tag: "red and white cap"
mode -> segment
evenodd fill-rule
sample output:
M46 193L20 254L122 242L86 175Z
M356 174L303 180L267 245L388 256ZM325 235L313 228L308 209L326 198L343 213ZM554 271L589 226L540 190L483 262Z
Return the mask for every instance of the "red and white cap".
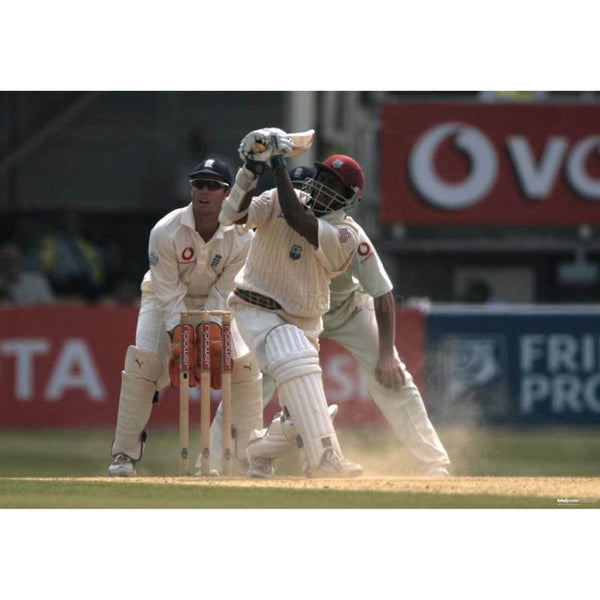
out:
M323 161L314 163L316 168L326 170L334 174L343 182L345 186L351 188L360 195L364 185L364 175L361 167L355 160L348 156L339 154L334 154Z

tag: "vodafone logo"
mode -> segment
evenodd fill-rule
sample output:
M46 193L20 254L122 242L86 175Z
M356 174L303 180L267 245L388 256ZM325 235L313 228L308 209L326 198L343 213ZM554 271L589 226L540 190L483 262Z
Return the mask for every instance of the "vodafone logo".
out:
M571 186L577 190L581 195L589 199L600 200L600 178L592 178L587 172L585 165L589 155L595 150L596 158L600 153L600 136L592 136L583 139L575 146L569 155L566 165L566 177Z
M408 156L408 177L417 194L432 206L445 211L455 211L472 207L486 198L498 181L501 161L509 161L511 174L526 201L542 202L553 194L561 173L565 182L575 195L585 200L600 201L600 172L598 165L600 154L600 135L590 135L577 140L565 135L548 135L544 140L541 150L534 150L533 145L526 135L511 134L505 136L503 142L494 144L482 129L465 123L455 122L446 122L428 129L417 139ZM443 145L448 145L456 152L467 158L469 172L459 181L448 181L436 170L436 157Z
M186 247L182 252L182 257L183 261L190 261L193 259L194 255L194 249L191 247Z
M454 210L466 208L478 202L489 192L495 181L498 169L498 158L493 146L485 136L476 128L458 123L447 123L432 128L418 139L409 157L408 168L410 180L421 196L436 207L448 210ZM454 147L468 156L471 170L465 180L457 183L451 183L444 180L436 173L434 162L436 152L444 140L454 136Z
M361 242L358 247L357 251L359 255L359 256L363 257L367 255L371 252L371 248L369 244L366 242Z

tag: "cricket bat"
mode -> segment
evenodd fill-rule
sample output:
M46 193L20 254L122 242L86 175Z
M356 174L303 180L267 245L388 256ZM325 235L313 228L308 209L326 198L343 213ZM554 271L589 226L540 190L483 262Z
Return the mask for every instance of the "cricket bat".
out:
M285 155L287 159L299 156L305 153L311 146L314 138L315 130L313 129L306 130L308 131L293 133L289 133L288 135L292 140L293 146L291 152ZM255 142L252 146L252 152L257 154L262 152L267 148L268 140L264 142Z

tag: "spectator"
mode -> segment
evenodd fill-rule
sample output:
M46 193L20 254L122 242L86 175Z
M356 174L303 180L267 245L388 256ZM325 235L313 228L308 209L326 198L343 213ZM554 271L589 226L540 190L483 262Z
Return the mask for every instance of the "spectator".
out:
M74 299L92 302L98 299L104 288L105 280L104 257L100 250L92 243L86 239L82 233L79 217L74 211L68 210L65 214L63 227L52 232L41 235L31 258L37 269L45 273L49 280L57 296L62 299Z
M19 304L45 304L55 302L55 297L47 279L42 273L23 270L23 256L19 247L11 243L5 243L0 249L0 299L4 302Z

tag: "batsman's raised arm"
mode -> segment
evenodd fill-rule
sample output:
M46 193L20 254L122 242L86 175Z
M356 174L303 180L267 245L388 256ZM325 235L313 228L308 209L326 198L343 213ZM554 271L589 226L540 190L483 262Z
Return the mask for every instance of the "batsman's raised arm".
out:
M319 248L319 226L317 217L303 204L299 201L297 193L294 188L289 176L286 163L282 155L275 155L271 160L271 167L275 176L277 187L279 202L285 219L289 226L315 247Z

